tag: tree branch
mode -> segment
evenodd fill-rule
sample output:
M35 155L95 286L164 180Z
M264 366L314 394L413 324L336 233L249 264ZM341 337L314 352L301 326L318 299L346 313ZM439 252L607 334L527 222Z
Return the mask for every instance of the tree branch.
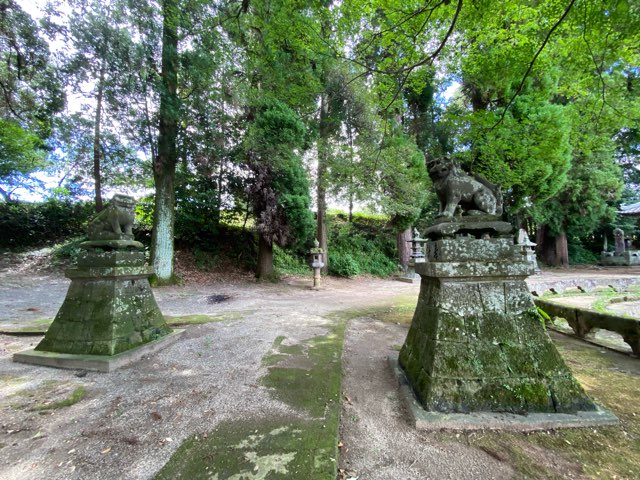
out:
M542 43L534 55L516 91L505 107L498 121L487 130L490 131L499 125L504 119L507 111L509 110L516 98L521 92L524 86L525 82L532 70L537 59L547 44L550 38L553 33L565 19L575 2L575 0L571 0L559 20L554 24L545 37Z

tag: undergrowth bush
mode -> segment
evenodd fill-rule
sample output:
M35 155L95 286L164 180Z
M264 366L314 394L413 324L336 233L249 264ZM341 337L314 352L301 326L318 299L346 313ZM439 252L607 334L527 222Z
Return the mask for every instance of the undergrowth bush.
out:
M87 236L83 236L79 237L72 237L67 239L60 243L56 244L52 247L52 253L53 257L57 260L70 260L73 262L75 262L79 254L83 250L79 247L81 243L87 240Z
M69 237L81 235L85 233L87 221L95 214L95 205L90 202L74 202L51 199L41 203L13 202L0 203L0 247L7 248L17 248L47 245Z
M365 273L383 277L388 276L397 271L395 237L393 230L388 226L388 218L384 216L358 213L354 215L351 223L345 214L339 212L328 215L329 231L329 273L338 276L349 277Z
M288 250L281 248L274 244L274 269L282 275L309 275L311 271L310 266L306 263L306 259L298 256Z
M347 278L361 274L360 266L350 253L337 250L330 250L329 272L334 275Z
M569 243L568 246L569 263L575 265L585 264L589 264L593 265L598 263L599 259L598 255L586 248L580 243Z

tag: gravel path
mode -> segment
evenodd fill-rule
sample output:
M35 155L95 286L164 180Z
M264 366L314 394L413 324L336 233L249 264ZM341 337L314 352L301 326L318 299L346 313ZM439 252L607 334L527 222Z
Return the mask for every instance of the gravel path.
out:
M0 336L0 479L150 479L158 471L185 438L193 434L213 431L220 422L230 419L256 419L280 415L297 415L285 404L273 399L258 380L265 372L261 362L277 337L285 337L284 343L293 345L327 332L327 319L333 312L393 304L395 297L417 297L419 286L394 281L373 279L344 280L328 279L322 291L309 291L310 279L291 279L280 284L228 283L154 289L160 308L167 315L242 313L234 320L188 327L185 336L169 348L126 368L108 374L82 373L12 363L10 353L35 345L40 337ZM439 441L436 435L417 432L409 427L401 410L395 382L386 364L386 355L403 343L407 328L376 322L364 317L349 321L343 358L344 366L341 468L360 479L421 478L446 479L511 478L510 467L477 449ZM18 324L27 319L53 317L63 300L69 282L61 276L35 276L3 273L0 283L0 325ZM79 385L87 389L86 399L64 410L38 411L33 408L44 398L64 398ZM536 280L571 278L566 272L552 272ZM230 299L220 304L211 303L211 295L228 295ZM604 279L603 272L582 270L572 275L590 275ZM639 272L616 270L617 275L635 276Z
M341 439L343 444L339 467L346 471L347 477L372 480L405 479L462 480L511 478L512 472L511 468L482 451L459 443L443 443L437 440L437 435L418 431L407 423L399 395L398 384L387 364L387 356L397 347L403 343L407 332L407 327L379 322L364 318L350 321L346 337L343 358L343 405Z

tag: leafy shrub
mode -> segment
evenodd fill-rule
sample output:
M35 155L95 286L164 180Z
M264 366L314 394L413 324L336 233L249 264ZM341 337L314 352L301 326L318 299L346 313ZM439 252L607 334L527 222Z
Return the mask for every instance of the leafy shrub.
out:
M330 250L329 259L330 257L329 266L329 273L337 276L349 278L357 275L361 273L360 265L353 257L351 254L338 250Z
M349 222L346 214L338 212L329 215L329 273L337 275L347 277L363 273L371 274L383 277L388 276L396 271L396 255L395 234L389 226L388 218L381 215L355 213L351 222Z
M309 275L311 271L304 258L297 256L289 250L286 250L274 244L274 267L280 274L299 275Z
M211 271L215 269L219 262L219 254L197 248L194 248L192 252L194 257L195 263L197 268L202 271Z
M49 244L71 236L76 236L84 234L88 220L94 215L95 208L93 203L63 201L55 199L51 199L41 203L9 202L0 204L0 229L3 233L0 237L0 247L15 248L37 246Z
M61 243L57 244L53 246L52 251L53 257L59 260L68 260L75 261L78 255L82 250L79 245L88 239L84 236L80 237L73 237Z
M586 248L580 243L568 243L569 264L597 264L600 258L594 253Z

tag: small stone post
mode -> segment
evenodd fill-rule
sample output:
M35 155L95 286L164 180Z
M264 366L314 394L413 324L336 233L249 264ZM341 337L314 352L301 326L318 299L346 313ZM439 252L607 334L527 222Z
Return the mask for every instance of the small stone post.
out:
M534 266L534 273L537 274L542 273L537 263L537 259L536 255L535 250L536 243L530 241L527 231L522 228L520 228L517 235L516 244L522 249L522 253L526 258L528 262Z
M312 289L319 289L321 285L321 270L324 266L323 256L325 251L319 247L319 242L316 238L314 241L314 248L311 249L310 252L312 256L312 261L311 266L314 270L313 285Z
M397 280L408 283L413 283L417 282L421 279L416 273L416 267L417 265L425 262L425 255L423 246L427 239L421 239L418 229L414 227L413 232L413 239L406 241L411 244L411 251L406 273L395 278Z
M621 255L625 253L626 247L624 239L624 232L621 228L616 228L613 232L615 240L615 255Z

